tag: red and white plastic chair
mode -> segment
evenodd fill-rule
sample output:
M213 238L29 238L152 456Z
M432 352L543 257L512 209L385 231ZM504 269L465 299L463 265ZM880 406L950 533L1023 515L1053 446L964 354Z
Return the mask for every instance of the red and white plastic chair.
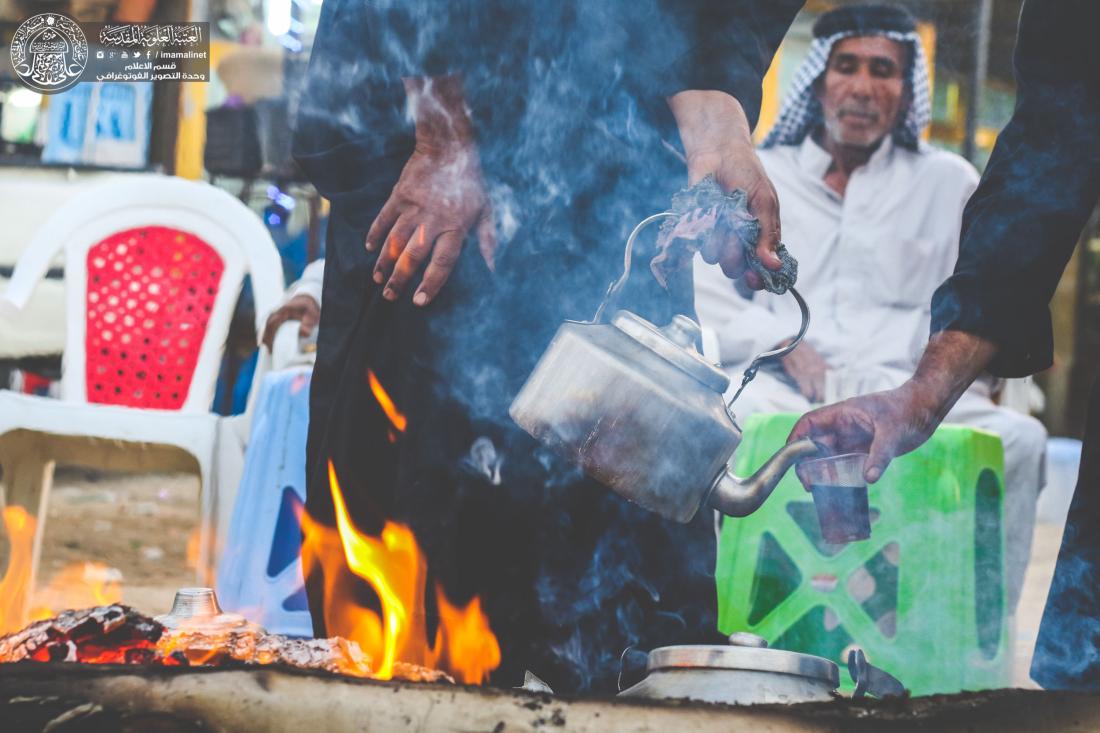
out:
M201 479L200 581L210 583L219 536L225 533L242 467L248 417L222 418L209 411L230 321L245 275L251 276L258 333L282 294L283 278L276 246L258 217L230 194L207 184L151 174L109 180L75 196L46 221L20 258L0 305L14 319L56 256L64 251L67 331L59 400L0 391L0 456L8 504L20 504L39 519L32 564L37 567L54 461L118 470L194 470ZM257 385L271 359L264 350L253 382Z

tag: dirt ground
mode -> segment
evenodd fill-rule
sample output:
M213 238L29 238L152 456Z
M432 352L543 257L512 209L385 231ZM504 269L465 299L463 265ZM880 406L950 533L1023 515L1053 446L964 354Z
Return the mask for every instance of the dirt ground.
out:
M1039 521L1036 525L1031 552L1031 558L1025 579L1017 614L1015 637L1015 657L1013 681L1015 686L1033 688L1037 687L1028 676L1034 644L1053 573L1058 550L1061 543L1063 524L1050 524Z
M146 613L159 614L168 611L176 588L195 584L195 573L188 561L188 544L197 529L199 483L197 477L179 474L155 474L141 475L105 474L62 468L57 471L49 503L38 584L40 591L32 605L56 606L56 599L43 596L42 590L48 587L50 579L70 564L88 561L103 563L110 569L109 578L116 579L121 575L122 601ZM0 548L0 569L7 566L8 546L5 537Z
M96 474L74 469L58 470L48 512L37 603L52 607L54 599L43 597L42 590L53 576L70 564L93 560L107 565L113 578L121 577L122 601L152 615L168 611L176 588L195 584L195 573L188 559L188 544L196 533L198 518L198 481L194 476L173 474L131 475ZM1036 526L1032 555L1017 615L1015 642L1014 684L1019 687L1034 687L1027 675L1033 646L1062 533L1062 526L1040 523ZM0 568L6 568L8 549L5 537L0 540Z

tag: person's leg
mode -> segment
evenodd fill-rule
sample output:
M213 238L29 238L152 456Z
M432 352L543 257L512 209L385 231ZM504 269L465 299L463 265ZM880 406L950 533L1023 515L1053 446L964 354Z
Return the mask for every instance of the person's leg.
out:
M310 396L310 419L306 445L307 491L307 510L311 518L334 525L331 495L327 490L327 452L323 444L333 406L340 399L339 385L357 316L366 301L366 284L370 281L366 253L357 253L357 233L337 207L330 216L327 234L323 302L318 335L317 359L313 369ZM316 637L328 636L322 612L324 596L322 571L317 567L305 578Z
M1007 408L999 407L983 395L966 392L943 421L981 428L997 434L1001 437L1004 451L1005 479L1003 513L1006 539L1005 560L1005 578L1007 590L1007 610L1010 615L1015 613L1030 557L1038 494L1045 481L1044 467L1047 433L1042 424L1034 418Z
M1096 691L1100 688L1100 590L1100 481L1100 381L1093 386L1088 408L1080 471L1034 652L1031 673L1032 679L1046 689L1070 689Z
M454 273L431 308L417 308L406 298L395 304L384 301L370 276L373 259L362 246L370 212L356 211L352 218L336 207L330 225L318 354L312 382L308 462L307 513L313 521L330 528L336 525L327 467L332 460L352 523L358 532L377 537L387 520L410 526L427 561L425 626L433 631L439 623L434 594L437 586L452 605L463 607L477 596L502 649L502 662L489 681L505 688L521 683L531 637L532 525L539 515L527 497L538 496L543 477L536 472L530 479L531 445L511 446L510 437L518 429L502 430L504 418L486 421L472 417L476 405L495 415L503 409L478 397L477 386L493 391L484 352L495 343L490 337L471 344L458 337L480 322L471 293L485 291L488 272L475 246L466 246ZM354 635L354 629L326 623L326 604L349 603L378 611L377 594L341 562L329 563L335 578L326 578L320 563L309 562L306 582L315 636ZM404 418L403 430L393 425L370 386L371 373Z

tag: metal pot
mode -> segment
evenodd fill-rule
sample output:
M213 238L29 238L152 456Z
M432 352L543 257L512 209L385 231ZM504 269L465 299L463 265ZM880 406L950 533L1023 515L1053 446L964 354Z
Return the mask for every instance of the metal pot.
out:
M646 678L620 693L621 696L651 699L687 699L726 704L791 703L832 700L839 684L839 668L834 662L817 656L767 648L765 640L752 634L740 633L730 637L730 646L708 645L689 645L658 648L649 653Z
M612 284L594 319L589 322L564 322L511 406L510 415L525 431L577 462L588 474L626 498L669 519L687 523L705 505L731 516L746 516L761 506L792 463L817 453L817 446L808 439L785 446L751 477L742 480L726 468L743 435L723 397L730 384L729 376L697 353L701 327L687 316L678 315L662 329L633 313L620 310L608 324L603 322L603 311L626 283L635 239L646 225L672 214L663 213L642 220L627 240L623 275ZM745 374L742 389L763 361L783 356L797 346L808 328L809 312L802 297L792 288L802 313L802 329L786 347L757 356Z

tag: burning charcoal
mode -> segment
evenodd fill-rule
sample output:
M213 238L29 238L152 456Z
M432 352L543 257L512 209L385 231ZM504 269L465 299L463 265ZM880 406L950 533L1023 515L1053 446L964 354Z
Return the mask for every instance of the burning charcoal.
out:
M205 589L184 589L177 596L173 614L163 616L165 624L145 616L124 605L112 605L62 613L55 617L33 623L20 631L0 638L0 663L30 660L43 662L62 661L101 664L156 664L170 666L276 665L361 677L373 676L371 660L356 642L339 637L327 639L295 639L268 633L242 616L222 612L212 594ZM426 682L455 681L445 673L408 663L396 662L392 676L405 680Z
M303 640L267 633L251 624L234 628L219 628L208 625L194 628L179 628L168 631L162 638L158 648L163 658L180 654L187 664L213 666L237 663L264 665L274 664L306 669L324 670L332 673L363 677L372 676L370 659L355 642L340 638ZM415 675L410 673L408 679L414 679Z
M269 633L240 615L222 611L212 588L183 588L177 592L171 612L157 618L167 629L157 648L163 658L176 657L191 665L256 664L281 664L300 668L325 670L330 672L358 676L370 676L372 672L369 655L364 654L357 643L340 638L312 640L299 640Z
M0 662L13 662L28 659L39 661L77 661L95 663L141 663L150 656L155 657L155 647L164 629L160 624L124 605L114 604L89 609L66 611L55 617L33 623L22 630L0 638Z
M402 662L395 662L393 670L393 678L416 682L446 682L452 684L456 683L454 678L442 671L427 668L419 665Z

